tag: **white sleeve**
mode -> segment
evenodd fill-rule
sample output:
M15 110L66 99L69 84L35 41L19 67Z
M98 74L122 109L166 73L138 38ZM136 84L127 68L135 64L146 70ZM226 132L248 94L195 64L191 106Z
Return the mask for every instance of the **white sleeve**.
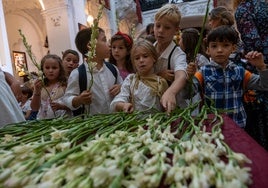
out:
M123 81L120 92L117 96L116 94L115 98L112 101L110 105L110 109L111 111L115 111L115 106L117 102L130 102L131 88L131 79L133 74L131 74L126 77L127 78Z
M74 110L78 109L79 107L78 108L74 108L72 105L73 98L80 95L79 78L79 73L77 68L71 72L70 77L69 75L68 83L63 100L64 103L69 109Z
M186 71L187 65L186 58L186 54L182 51L180 47L176 47L176 49L175 49L173 54L172 55L170 64L171 68L171 70L177 71L180 70Z

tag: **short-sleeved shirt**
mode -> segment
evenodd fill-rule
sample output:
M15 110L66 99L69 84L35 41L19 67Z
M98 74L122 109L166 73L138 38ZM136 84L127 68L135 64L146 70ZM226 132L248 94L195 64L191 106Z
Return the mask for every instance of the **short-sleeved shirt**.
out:
M172 53L171 57L170 58L170 69L176 71L181 70L186 71L187 66L186 59L186 55L181 49L178 45L175 49L174 48L176 46L175 42L172 41L169 45L160 56L158 59L157 63L155 65L155 72L157 73L168 69L168 62L170 54ZM157 41L154 45L156 46L157 45ZM173 49L174 49L174 51L172 52Z

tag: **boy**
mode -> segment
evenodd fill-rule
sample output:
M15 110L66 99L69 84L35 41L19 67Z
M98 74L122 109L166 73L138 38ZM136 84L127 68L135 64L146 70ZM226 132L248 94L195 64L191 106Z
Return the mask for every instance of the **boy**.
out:
M228 110L227 115L235 121L240 127L244 128L246 124L246 114L243 105L242 99L244 91L249 89L268 90L268 70L264 62L263 56L261 53L254 51L249 52L245 57L250 63L258 69L260 75L253 74L246 70L242 66L238 66L233 62L229 60L230 54L236 49L236 45L239 39L238 33L230 26L220 26L209 32L207 39L207 52L211 59L211 64L201 67L199 71L195 73L194 82L195 87L200 89L203 91L200 91L205 98L205 102L209 104L212 101L216 108ZM191 64L187 69L188 74L193 74Z
M158 75L163 77L171 84L161 98L161 103L164 108L168 114L175 109L177 105L181 107L185 107L185 101L181 101L179 94L186 82L186 66L187 66L185 53L180 49L173 40L174 35L179 31L179 26L181 18L181 15L176 5L172 4L167 4L162 7L158 11L155 16L154 29L154 34L156 39L155 46L159 56L158 60L155 66L155 71Z
M103 29L99 28L97 39L96 48L96 57L92 60L97 63L93 71L93 84L90 90L86 90L86 85L90 82L91 78L90 72L88 68L88 64L84 62L84 63L77 68L72 71L68 80L68 85L65 94L64 99L66 106L73 110L74 116L81 114L83 114L85 109L84 105L89 106L89 112L91 115L96 114L105 114L110 113L110 104L113 98L119 93L122 81L122 79L119 75L118 69L114 66L110 64L104 62L104 58L109 58L110 52L109 46L108 46L105 34ZM83 55L83 59L86 59L86 55L88 51L88 42L90 41L92 32L91 28L87 28L78 32L75 39L76 46L79 51ZM84 77L82 76L86 73Z

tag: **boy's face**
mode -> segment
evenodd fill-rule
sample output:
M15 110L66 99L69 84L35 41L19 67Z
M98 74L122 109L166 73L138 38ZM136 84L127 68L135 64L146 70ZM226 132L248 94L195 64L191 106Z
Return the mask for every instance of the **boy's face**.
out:
M110 49L108 45L106 37L104 32L100 32L97 40L96 47L96 55L98 59L102 59L109 58L110 54Z
M179 28L179 27L174 25L171 21L164 16L165 17L162 17L157 20L155 20L154 29L154 33L155 37L158 42L158 43L162 44L169 43L173 40L174 35L178 32Z
M209 42L209 45L207 49L207 53L211 58L214 61L220 65L222 65L224 68L228 63L229 57L232 52L236 49L236 45L228 41L221 42L217 41L213 42Z

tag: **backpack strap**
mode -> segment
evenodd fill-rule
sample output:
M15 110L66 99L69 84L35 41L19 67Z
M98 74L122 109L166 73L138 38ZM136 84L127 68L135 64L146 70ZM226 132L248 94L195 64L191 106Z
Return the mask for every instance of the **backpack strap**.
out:
M252 73L247 70L245 70L243 82L243 89L245 90L249 82L252 75Z
M117 78L118 74L117 76L117 71L114 65L110 63L105 61L106 62L104 62L108 69L111 71L115 78L115 84L117 82Z
M201 103L200 107L200 109L202 105L203 107L205 97L203 96L205 96L204 93L204 80L203 76L201 72L198 71L194 74L196 75L194 75L198 82L197 86L200 94L201 100L200 105Z
M82 64L78 67L79 79L79 83L80 93L81 93L85 90L87 89L87 77L85 64L84 63ZM72 111L74 116L77 116L84 113L85 109L85 107L83 104L81 107L76 110Z
M170 53L168 59L168 70L172 69L171 68L170 61L173 53L177 46L176 44Z

